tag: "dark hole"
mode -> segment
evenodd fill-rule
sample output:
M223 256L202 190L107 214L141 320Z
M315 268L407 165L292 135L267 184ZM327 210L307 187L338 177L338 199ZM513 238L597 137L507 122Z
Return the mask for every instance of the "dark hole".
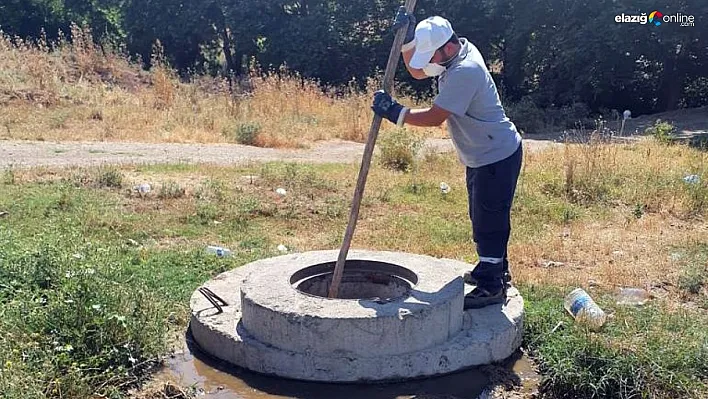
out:
M410 270L403 267L388 263L362 260L346 260L344 271L338 294L338 299L358 299L389 300L405 296L418 281L417 275ZM329 262L308 267L296 272L290 279L291 284L299 291L305 294L327 298L336 262Z

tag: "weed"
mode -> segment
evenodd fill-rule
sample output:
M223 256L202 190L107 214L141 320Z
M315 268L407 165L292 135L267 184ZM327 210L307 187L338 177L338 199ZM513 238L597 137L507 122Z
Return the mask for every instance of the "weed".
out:
M634 208L633 215L636 219L639 219L644 215L645 211L645 206L642 204L636 204Z
M385 132L380 139L379 147L381 152L380 159L380 163L385 167L394 170L406 172L413 168L416 161L416 157L423 144L423 140L411 132L405 129L396 129L396 130Z
M121 188L123 184L123 175L121 171L117 168L113 166L106 166L98 168L96 178L96 182L99 187L116 188Z
M214 201L222 201L225 196L225 186L222 182L213 179L209 179L197 188L194 193L194 197L201 200Z
M3 173L3 178L2 180L5 185L11 185L15 184L16 180L16 175L12 166L11 164L10 166L5 169Z
M703 244L685 249L682 258L687 260L682 266L682 272L678 280L678 288L690 294L696 295L700 293L702 288L708 286L708 245Z
M654 125L646 129L645 132L653 137L657 141L662 144L670 144L674 142L675 138L675 133L676 129L671 123L657 119Z
M197 203L196 218L196 222L203 225L207 225L217 220L220 214L219 208L215 205L211 203Z
M184 197L186 193L186 189L184 188L178 183L174 181L170 180L161 184L157 196L160 199L176 199Z
M708 270L706 270L705 266L696 265L694 264L684 270L678 282L678 287L683 290L691 294L699 294L702 288L706 283L708 275Z
M49 125L51 129L63 129L67 127L67 122L69 118L70 114L68 111L59 111L53 115L50 121Z
M256 145L261 128L260 124L251 122L240 124L237 128L236 135L236 139L238 143L248 145Z

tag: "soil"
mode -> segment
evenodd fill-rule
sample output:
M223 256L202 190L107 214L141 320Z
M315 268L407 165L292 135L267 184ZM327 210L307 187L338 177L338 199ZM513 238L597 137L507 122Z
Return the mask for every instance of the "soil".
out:
M308 149L283 149L263 148L234 144L156 144L125 142L57 142L0 140L0 168L23 168L43 166L61 167L70 166L86 166L108 164L201 163L222 165L245 164L252 162L285 161L315 163L353 163L361 160L364 149L364 144L349 141L335 140L317 142ZM430 139L426 141L426 150L440 153L454 151L453 143L448 139ZM542 140L526 139L527 148L538 149L553 145L552 141Z
M107 164L201 163L222 165L245 164L252 162L283 161L314 163L353 163L361 160L365 144L348 141L338 140L321 141L312 144L306 149L286 149L264 148L234 144L182 144L166 143L162 144L129 142L59 142L0 140L0 168L23 168L41 166L85 166ZM667 112L653 115L644 115L629 119L626 123L621 137L614 133L612 139L623 141L643 138L643 132L658 119L672 123L676 128L675 137L693 142L708 143L708 106ZM574 142L584 140L590 131L576 132L555 132L524 137L525 149L532 151L543 149L560 143L567 139ZM427 139L426 150L440 153L455 151L451 139ZM620 121L607 122L606 127L616 132L620 131Z

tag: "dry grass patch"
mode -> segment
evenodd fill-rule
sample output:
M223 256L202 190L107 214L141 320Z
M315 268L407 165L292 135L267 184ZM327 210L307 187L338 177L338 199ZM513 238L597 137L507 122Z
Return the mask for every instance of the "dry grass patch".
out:
M65 41L31 43L6 36L0 37L0 105L0 138L32 140L83 141L127 141L157 143L239 143L264 147L306 147L318 140L339 139L363 142L367 137L373 114L370 108L371 94L380 87L380 79L372 79L362 85L354 81L346 87L326 88L285 69L268 72L255 71L235 84L233 91L226 80L203 77L181 80L162 60L159 48L154 49L153 70L147 71L118 53L102 50L93 44L90 30L72 29L73 43ZM433 137L445 137L444 129L419 129L421 134ZM415 104L412 99L403 97L404 103Z

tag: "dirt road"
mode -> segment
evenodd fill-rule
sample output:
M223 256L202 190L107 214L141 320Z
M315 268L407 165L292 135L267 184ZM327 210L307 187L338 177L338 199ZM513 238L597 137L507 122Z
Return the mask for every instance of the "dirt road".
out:
M320 142L307 149L281 149L263 148L233 144L157 144L118 142L58 142L1 140L0 145L0 169L45 166L85 166L105 164L144 164L167 163L209 163L222 165L269 161L289 161L315 163L351 163L360 161L364 150L364 144L338 140ZM450 139L430 139L426 141L427 149L438 152L449 152L455 150ZM525 149L536 150L553 145L553 141L525 139Z

